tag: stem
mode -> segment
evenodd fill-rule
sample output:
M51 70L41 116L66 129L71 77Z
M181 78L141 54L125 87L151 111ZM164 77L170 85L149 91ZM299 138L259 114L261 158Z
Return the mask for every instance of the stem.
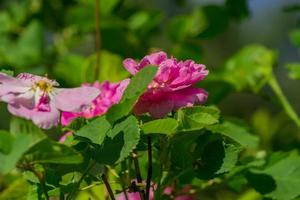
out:
M147 174L146 189L146 200L150 200L150 191L152 175L152 147L151 136L149 136L147 137L148 147L148 170Z
M293 108L290 104L287 99L283 93L282 89L281 89L275 76L273 75L272 75L268 82L270 86L276 95L283 107L285 111L292 121L300 128L300 121L299 117Z
M101 53L100 55L101 45L101 39L100 22L100 0L95 0L95 29L96 27L95 34L95 43L96 57L95 72L94 70L95 75L94 79L96 80L98 79L100 63L100 59Z
M142 179L140 170L139 166L139 162L137 158L137 153L135 150L132 154L133 162L134 160L134 165L136 173L137 182L140 183L142 183Z
M47 192L46 187L44 176L43 174L40 174L33 169L31 171L33 172L38 179L41 185L43 193L44 193L46 200L49 200L49 196Z
M73 197L76 193L78 191L76 191L80 186L81 183L88 174L91 169L95 166L96 162L95 160L94 162L90 164L80 178L76 185L71 192L67 197L66 199L69 200L73 199Z
M111 199L111 200L115 200L113 192L109 183L104 173L101 177L105 185Z
M132 154L133 162L134 160L134 165L136 173L137 182L141 184L142 184L142 178L139 166L139 162L137 157L137 153L135 149ZM144 190L141 190L140 192L139 190L140 198L143 200L145 196L145 194Z

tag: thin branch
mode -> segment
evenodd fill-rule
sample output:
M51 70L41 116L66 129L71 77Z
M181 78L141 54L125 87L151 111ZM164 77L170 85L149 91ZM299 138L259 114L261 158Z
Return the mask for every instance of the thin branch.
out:
M96 58L96 62L94 72L94 79L97 80L98 78L100 68L100 64L101 48L101 39L100 22L100 0L95 0L95 29L96 27L95 34L95 42Z
M274 74L273 74L269 80L269 82L268 82L270 86L276 95L283 107L285 111L292 121L300 128L300 119L298 115L287 99L279 85L276 78Z
M49 196L47 192L46 187L44 176L44 174L41 174L34 170L35 169L30 169L31 173L32 171L38 179L41 185L43 193L44 193L46 200L49 200Z
M113 192L109 183L104 173L101 177L105 185L111 199L111 200L115 200L115 198Z
M77 191L75 190L79 189L81 183L88 174L91 169L96 165L96 161L95 161L89 165L86 169L85 171L80 178L76 185L71 192L67 197L66 199L69 200L73 199L74 194L75 195Z
M137 157L137 153L135 150L132 154L133 162L134 160L134 165L136 173L137 182L140 183L142 183L142 179L140 170L139 166L139 162Z
M136 174L137 182L140 184L142 184L142 178L139 165L138 156L136 150L134 150L132 154L132 156L134 164ZM140 196L140 197L142 200L145 199L145 191L143 190L139 190Z
M152 175L152 145L151 136L149 136L147 137L148 147L148 168L146 184L146 198L144 199L149 200L150 200L150 191Z

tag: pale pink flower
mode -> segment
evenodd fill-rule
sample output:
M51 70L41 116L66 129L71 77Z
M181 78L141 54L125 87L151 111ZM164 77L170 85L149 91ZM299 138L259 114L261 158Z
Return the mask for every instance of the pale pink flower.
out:
M97 116L99 116L106 113L109 108L113 105L119 103L126 88L129 83L129 79L126 79L122 81L117 83L111 83L107 81L106 81L101 84L98 82L93 83L95 84L83 84L83 86L86 86L92 88L96 88L100 90L101 92L99 96L95 99L80 112L63 112L62 114L61 121L62 125L69 125L74 118L81 117L86 118L88 119Z
M206 91L200 88L193 87L193 85L202 80L208 75L208 71L204 65L198 64L191 60L182 61L178 61L174 58L168 58L166 52L157 52L144 57L139 63L130 58L124 59L123 64L128 71L133 75L143 68L149 65L153 65L158 67L158 71L152 82L148 86L147 90L139 99L134 108L135 114L140 115L144 113L148 113L155 118L159 118L163 117L170 112L186 106L192 106L195 104L200 104L205 102L208 95Z
M79 112L83 106L88 104L98 96L100 92L97 88L87 87L71 88L73 89L56 88L59 84L55 81L47 78L26 73L21 73L15 78L0 72L0 101L8 103L8 111L14 115L31 120L38 126L44 129L48 129L58 124L60 117L60 111Z

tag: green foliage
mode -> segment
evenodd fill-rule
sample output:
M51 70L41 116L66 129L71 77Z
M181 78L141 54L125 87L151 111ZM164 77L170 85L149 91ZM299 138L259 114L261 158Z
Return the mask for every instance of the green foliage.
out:
M3 70L0 70L1 73L4 73L9 75L12 76L14 75L14 72L10 70L6 70L2 69Z
M141 128L145 134L154 134L156 133L161 134L165 134L169 135L175 133L177 129L178 126L178 122L174 119L170 118L165 118L167 119L161 119L155 120L142 124Z
M172 186L175 193L170 198L177 199L176 194L194 194L196 198L207 199L228 199L249 200L276 199L280 200L299 199L300 160L298 155L300 118L289 103L282 90L276 78L273 71L278 62L278 75L285 76L280 69L282 60L286 63L290 79L300 80L300 67L297 60L285 60L285 53L276 50L276 44L267 40L262 44L250 44L242 47L238 45L257 39L241 37L239 30L250 23L239 25L241 21L256 16L255 4L252 14L248 8L249 0L226 0L217 4L210 2L206 4L183 0L167 1L100 0L99 11L100 33L96 36L96 0L91 0L5 0L0 2L0 72L10 75L26 72L42 75L48 74L51 79L57 79L62 87L79 86L83 83L108 80L114 82L130 78L130 83L126 90L120 103L113 106L104 114L91 119L77 118L70 126L53 128L44 132L29 121L17 118L10 118L4 103L0 103L0 200L13 199L46 199L46 193L53 199L65 199L72 192L71 199L105 199L106 190L100 176L105 173L116 197L123 189L136 190L130 182L136 179L137 172L136 165L138 160L143 183L147 176L149 148L147 138L152 137L152 183L156 183L155 199L169 199L162 194L165 188ZM135 104L145 91L157 72L157 66L147 66L132 78L124 68L122 62L127 56L138 60L150 53L161 49L179 60L191 59L198 63L204 63L210 71L209 77L193 86L205 89L209 95L205 105L181 108L160 119L152 119L149 115L135 116L133 110ZM300 49L300 34L299 27L295 27L289 34L290 40L296 47ZM299 12L299 4L285 6L285 11ZM63 144L56 141L67 132L73 134ZM272 26L272 30L280 35L285 32ZM100 38L99 50L95 48L96 37ZM94 75L96 65L99 65L99 74ZM287 91L292 84L287 83L283 88ZM234 50L238 52L232 56L227 57ZM139 189L144 188L144 184L137 184ZM263 88L268 82L269 88ZM22 100L27 97L20 94ZM266 48L265 44L275 49Z
M12 144L13 146L14 139L10 134L9 132L2 130L0 130L0 153L6 154L6 155L10 153L12 149Z
M248 148L256 148L258 145L259 140L258 139L256 136L250 133L249 132L246 127L244 127L241 125L235 124L229 121L225 121L225 122L208 127L207 129L215 133L219 133L230 138L231 139L235 141L241 145Z
M179 123L180 130L185 131L199 130L207 126L215 124L219 122L219 118L220 112L217 108L212 106L208 107L202 106L197 106L193 107L189 107L181 109L177 112L177 116Z
M255 92L257 92L265 85L272 75L272 69L276 61L276 54L274 51L270 50L265 47L261 45L253 44L254 45L249 45L245 47L233 56L226 62L224 71L222 74L222 78L230 83L239 91L246 88L249 88Z
M141 94L145 91L148 85L152 80L157 71L157 67L152 66L148 66L139 71L131 80L130 83L126 89L120 103L114 106L113 105L109 111L108 110L107 117L108 121L113 122L129 114L133 107L135 103L138 99Z
M10 200L16 199L25 200L27 199L26 196L28 185L28 184L25 180L21 179L17 179L7 188L3 191L1 192L0 196L0 200L5 200L12 199Z
M100 68L98 76L98 80L102 82L103 81L108 80L114 82L119 81L127 77L128 77L129 73L124 70L123 70L121 57L115 54L110 53L106 51L102 51L100 55L100 62L99 64ZM96 58L97 56L98 55L94 54L87 58L83 65L83 81L85 81L92 82L93 80L94 68L96 64Z
M170 35L171 38L175 41L182 41L188 38L189 37L194 37L200 34L206 27L207 26L206 21L205 14L204 16L203 10L199 9L200 10L195 10L191 15L187 15L177 16L173 18L169 26L169 30L168 31Z
M138 143L140 138L140 133L138 125L138 122L135 117L129 116L123 121L115 125L113 129L107 133L107 137L104 141L103 145L102 145L97 149L95 154L97 162L104 164L113 164L122 162L126 158L128 157L130 153L134 150Z
M288 200L296 198L300 193L299 185L300 169L299 171L300 163L300 157L297 155L291 155L282 159L263 170L259 171L260 170L255 170L254 172L262 176L257 176L257 180L256 184L261 184L264 179L266 184L264 186L269 188L264 189L264 194L268 197L279 200L284 199ZM269 178L263 178L268 174ZM270 181L275 183L270 183Z
M26 159L28 163L28 161L31 163L38 164L36 163L42 164L46 163L59 164L78 164L82 162L83 160L82 156L73 149L69 147L59 143L46 139L45 139L30 149L26 154Z
M290 63L285 66L288 68L289 72L289 74L288 74L291 79L300 79L300 63Z
M32 21L26 28L19 39L18 40L15 44L10 44L7 47L5 54L7 54L7 57L5 58L9 64L19 67L24 67L36 64L41 60L43 54L42 50L44 41L43 40L43 29L41 24L37 21Z
M11 127L10 131L11 133L14 137L11 141L11 150L8 154L4 154L0 153L0 162L2 163L0 167L0 172L4 173L8 173L10 171L15 167L17 163L28 150L46 138L46 135L43 134L41 130L36 127L30 122L29 121L17 118L13 118L11 121Z
M75 131L75 135L89 139L93 143L101 145L103 142L105 138L108 131L110 130L111 126L109 122L107 121L105 116L102 116L92 121L86 125L84 126L76 132Z
M289 35L290 39L294 45L296 45L299 49L300 47L300 29L294 29L296 30L292 30Z

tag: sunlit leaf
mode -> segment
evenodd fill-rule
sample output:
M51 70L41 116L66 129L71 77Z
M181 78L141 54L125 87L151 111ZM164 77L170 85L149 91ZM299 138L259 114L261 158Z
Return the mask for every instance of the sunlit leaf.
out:
M224 72L222 75L222 79L232 84L237 90L241 90L249 87L251 89L256 92L257 92L262 88L272 75L272 69L276 61L276 57L277 57L275 52L261 45L253 44L254 45L249 45L243 48L226 62Z
M199 130L209 125L215 124L218 123L219 119L220 111L215 107L209 106L211 107L199 106L195 106L193 107L189 107L178 110L177 115L177 116L179 123L179 129L184 131L191 130Z
M229 121L225 121L225 122L211 126L207 127L207 129L215 133L219 133L228 137L237 142L243 146L249 148L256 148L258 145L258 141L259 143L258 137L250 133L247 128L237 124L235 124Z
M147 122L142 125L141 128L145 134L156 134L154 133L163 134L167 134L167 135L175 133L177 129L178 125L178 124L177 120L171 118L167 118L165 119L160 119Z
M110 130L111 126L109 122L107 121L105 116L101 116L101 117L95 119L86 125L82 127L82 128L75 132L75 135L78 136L89 139L92 143L99 144L99 145L103 143L105 136L106 138L106 133Z
M135 103L138 99L141 94L145 91L148 85L152 80L157 71L157 67L152 66L148 66L139 71L131 80L125 91L122 99L120 103L111 107L107 114L107 119L111 122L115 121L129 114L133 107Z

